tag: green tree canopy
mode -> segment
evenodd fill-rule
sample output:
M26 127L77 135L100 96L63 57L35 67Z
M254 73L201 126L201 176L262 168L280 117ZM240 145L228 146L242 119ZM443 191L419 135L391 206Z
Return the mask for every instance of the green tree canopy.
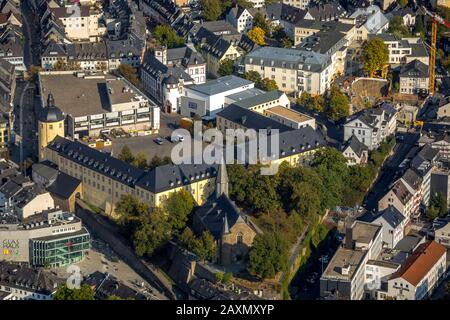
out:
M79 289L70 289L65 285L64 285L59 288L58 289L53 296L54 301L55 300L95 300L94 296L94 292L92 288L88 285L87 284L83 284Z
M218 74L221 76L225 76L233 74L234 70L234 62L233 60L229 58L225 58L225 59L221 61L218 70Z
M158 207L150 214L141 215L135 232L133 236L133 241L136 252L140 257L146 255L151 256L155 251L161 247L171 238L172 234L171 224L168 220L168 215Z
M200 0L200 7L202 10L202 16L207 20L212 21L216 21L222 13L221 2L218 0Z
M185 42L184 39L176 34L175 30L167 25L157 25L153 32L153 36L156 40L158 44L158 45L167 47L168 49L173 48L177 48L183 46Z
M253 26L261 29L264 31L265 35L270 35L271 31L271 25L269 21L259 12L258 12L254 15L253 20Z
M134 161L134 157L132 153L130 148L126 145L124 145L121 150L120 154L118 155L118 159L119 159L128 163L132 163Z
M427 211L427 215L432 219L439 217L443 217L447 216L448 212L448 205L446 196L441 192L436 192L431 195L430 200L430 205Z
M400 16L394 16L390 22L389 23L389 28L387 32L392 33L400 38L410 36L410 33L408 29L404 24L403 18Z
M197 238L193 233L190 228L186 228L180 236L179 241L183 247L197 255L201 260L205 260L214 261L217 255L217 246L215 241L213 237L210 232L206 231L203 232L200 238Z
M254 241L249 253L249 260L247 270L248 268L249 273L263 279L268 278L272 278L280 271L286 269L288 258L288 245L279 235L272 233L265 233L255 237Z
M347 95L340 90L338 86L333 86L330 91L330 95L328 103L328 107L326 111L328 116L333 120L338 120L349 115L350 109L350 101Z
M260 82L261 80L261 75L256 71L251 70L246 72L245 71L244 78L246 79L255 83L255 84Z
M278 86L275 80L267 78L263 78L258 84L257 82L257 87L265 91L270 91L277 90L278 88Z
M376 37L368 41L367 41L363 47L363 51L362 58L364 70L372 77L376 71L380 70L388 63L389 59L389 52L387 47L382 39L378 37Z
M125 78L135 85L139 85L139 80L138 76L137 69L129 65L130 64L121 63L118 68L119 73ZM72 67L68 67L68 68L73 70L73 65Z
M305 91L301 94L300 98L297 99L297 104L301 105L310 110L312 110L316 112L323 112L325 109L325 100L322 95L317 95L313 97L307 92Z
M144 170L148 168L148 165L146 155L142 152L138 152L135 158L133 159L132 164L137 167Z
M158 155L154 155L154 157L153 157L148 165L148 169L150 170L162 165L171 164L172 162L170 156L165 156L164 158L160 158Z
M187 190L181 189L180 191L172 192L164 202L163 205L164 210L168 213L168 221L173 229L173 230L177 231L184 228L189 217L194 207L194 200L192 196Z

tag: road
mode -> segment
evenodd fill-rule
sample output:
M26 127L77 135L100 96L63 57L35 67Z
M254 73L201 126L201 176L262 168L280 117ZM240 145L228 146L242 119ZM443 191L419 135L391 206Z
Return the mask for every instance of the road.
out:
M135 254L134 249L130 247L127 240L120 235L117 230L117 227L111 224L106 218L91 212L87 209L81 201L77 201L76 214L96 237L107 243L120 259L126 263L140 276L146 280L149 284L166 297L170 299L175 299L175 295L173 291L171 283L152 265L148 263L144 264L139 257Z
M419 138L419 134L408 133L404 135L404 140L398 142L394 148L394 154L389 158L385 162L376 181L367 195L363 205L366 210L374 212L378 207L378 202L387 192L391 183L396 179L399 172L398 168L401 163L406 157L408 153L415 144Z
M40 48L39 23L37 16L34 13L31 7L29 2L33 0L26 1L21 1L21 8L23 19L23 31L25 40L24 53L24 63L28 69L31 65L40 65Z

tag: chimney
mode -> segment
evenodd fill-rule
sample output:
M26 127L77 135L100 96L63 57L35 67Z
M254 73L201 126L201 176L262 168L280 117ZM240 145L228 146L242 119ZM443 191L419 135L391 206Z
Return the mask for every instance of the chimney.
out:
M351 227L347 227L346 229L345 242L345 248L348 249L353 249L353 232Z

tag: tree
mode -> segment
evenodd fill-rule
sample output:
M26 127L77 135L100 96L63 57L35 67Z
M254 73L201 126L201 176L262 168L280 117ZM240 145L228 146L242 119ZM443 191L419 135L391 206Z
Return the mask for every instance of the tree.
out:
M194 200L191 194L185 190L181 189L182 190L171 193L165 201L164 200L163 206L164 210L168 213L168 221L171 226L174 230L180 230L184 228L189 217L194 207Z
M132 153L130 148L126 145L124 145L121 150L120 154L118 155L118 159L119 159L128 163L132 163L134 161L134 157Z
M137 73L137 69L127 64L123 63L121 63L118 68L119 73L125 78L131 82L132 84L137 85L139 84L138 74Z
M278 88L278 86L275 80L267 78L263 78L256 86L260 89L266 91L270 91L277 90Z
M233 74L234 70L234 62L233 60L229 58L225 58L225 59L221 61L218 70L218 74L221 76L225 76Z
M206 19L210 21L216 21L221 14L222 14L221 5L219 1L220 0L200 0L200 8L202 8L202 16Z
M333 86L330 91L330 95L328 104L327 113L330 118L335 121L347 116L348 116L350 111L349 106L350 102L348 96L344 93L340 91L339 87Z
M403 8L407 6L409 1L407 0L398 0L398 4L399 3L402 8L403 6Z
M66 284L64 285L57 290L53 296L54 301L55 300L95 300L94 296L94 292L92 288L88 285L87 284L83 284L79 289L69 289Z
M255 84L260 82L261 80L261 75L256 71L250 70L252 71L249 71L245 72L244 77L246 79L255 83Z
M144 170L148 168L147 160L146 155L142 152L138 152L136 156L131 163L135 166L139 168Z
M312 110L316 112L323 112L325 107L325 102L324 98L320 95L317 95L313 97L307 92L305 90L301 95L299 99L298 98L297 103L303 106L308 109Z
M257 27L263 30L265 34L266 35L270 35L271 31L271 24L266 19L260 12L258 12L254 15L253 20L253 27Z
M161 159L158 155L155 155L151 160L148 166L148 169L151 170L159 166L160 166L173 163L172 162L171 159L169 156L165 156L165 157Z
M150 256L170 239L172 235L172 231L170 223L169 223L167 214L161 209L158 207L150 214L144 214L139 218L139 222L133 237L133 241L136 252L140 257L146 255Z
M253 245L250 250L249 255L249 259L247 267L249 273L263 279L268 278L272 278L280 271L286 268L288 257L288 247L286 242L279 235L272 233L265 233L261 235L259 234L254 238Z
M265 36L265 31L261 28L257 26L255 26L249 31L248 31L247 35L249 38L251 40L257 44L261 46L266 45Z
M403 18L400 16L394 16L390 22L389 23L388 33L392 33L400 38L410 36L410 33L408 29L404 24Z
M142 202L136 197L130 194L122 195L120 201L116 205L115 211L118 217L117 222L121 227L124 234L129 235L134 233L137 227L139 220L141 216L150 214L149 206L146 203Z
M205 260L214 261L217 255L217 246L214 238L209 231L204 231L199 239L193 233L190 228L186 228L180 236L179 239L180 245L190 251L197 255L201 260Z
M448 212L448 208L447 199L444 194L440 192L436 192L431 195L430 200L430 205L427 211L427 215L432 219L434 219L438 217L443 217L447 216Z
M56 63L53 65L52 70L57 71L62 71L67 70L67 65L62 59L58 59Z
M414 33L416 34L420 34L421 39L424 40L426 31L424 23L424 16L422 15L417 15L416 18L414 29Z
M377 70L381 70L388 62L389 56L389 52L387 47L381 38L375 37L364 44L362 58L364 69L372 78Z
M177 35L174 29L171 28L167 25L157 25L153 32L153 36L156 40L158 44L158 45L167 47L168 49L173 48L175 48L183 46L185 42L183 38Z

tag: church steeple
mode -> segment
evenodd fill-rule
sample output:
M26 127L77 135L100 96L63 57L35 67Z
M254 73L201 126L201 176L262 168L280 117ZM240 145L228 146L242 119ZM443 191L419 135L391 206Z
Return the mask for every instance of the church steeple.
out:
M218 198L223 194L227 195L228 197L228 178L225 161L223 158L222 160L219 167L218 173L216 177L216 198Z

